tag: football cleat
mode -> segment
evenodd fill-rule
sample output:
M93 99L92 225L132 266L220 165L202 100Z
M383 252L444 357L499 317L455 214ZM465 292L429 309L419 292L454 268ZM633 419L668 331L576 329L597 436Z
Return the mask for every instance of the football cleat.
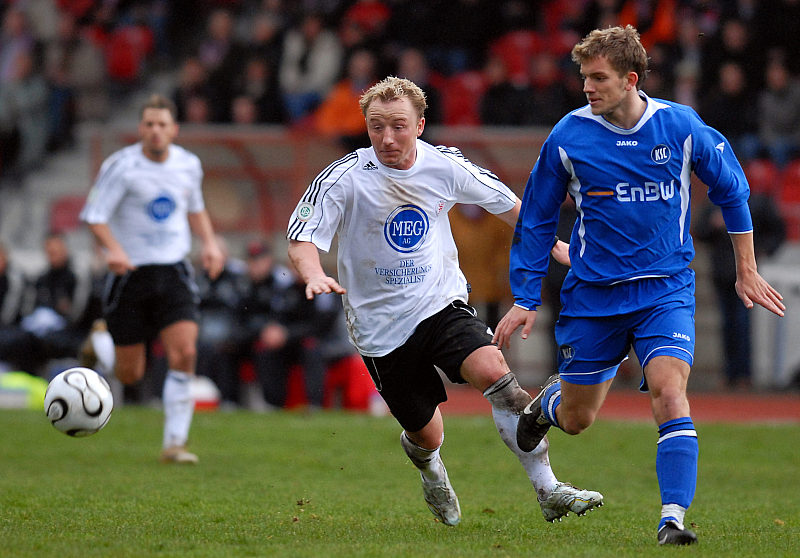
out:
M429 482L422 478L423 491L425 500L430 510L436 518L446 525L453 526L457 525L460 521L461 517L461 512L458 499L451 485L445 470L444 476L444 480L440 481Z
M548 497L544 500L540 500L539 503L544 517L546 521L551 522L566 516L571 512L581 516L595 508L603 506L603 497L601 493L587 490L583 490L573 486L568 483L558 483Z
M683 525L669 519L659 530L657 536L659 545L690 545L698 542L697 536L693 531L686 529Z
M559 381L559 374L554 374L548 378L537 395L524 409L520 416L516 433L517 443L519 447L522 451L529 452L534 450L545 436L551 425L542 412L541 405L541 401L546 389Z
M166 464L197 464L199 460L198 456L190 452L183 446L171 446L173 447L166 448L162 450L159 461Z

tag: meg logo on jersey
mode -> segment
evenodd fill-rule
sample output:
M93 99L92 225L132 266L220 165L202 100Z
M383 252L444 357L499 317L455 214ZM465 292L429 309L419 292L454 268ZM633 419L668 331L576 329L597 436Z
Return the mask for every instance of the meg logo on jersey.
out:
M416 205L408 204L394 209L386 220L384 228L384 236L389 245L395 250L402 253L414 252L422 246L429 229L429 222L426 213Z
M152 219L158 222L164 221L169 218L176 208L176 204L173 198L165 194L161 194L156 198L151 201L148 205L148 213Z

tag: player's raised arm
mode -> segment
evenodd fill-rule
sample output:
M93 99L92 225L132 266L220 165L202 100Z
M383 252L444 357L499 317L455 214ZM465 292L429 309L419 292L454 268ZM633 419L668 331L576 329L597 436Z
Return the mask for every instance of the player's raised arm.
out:
M315 295L334 292L338 294L345 294L346 290L333 278L327 275L322 267L317 247L312 242L289 240L288 257L307 286L305 290L308 300L313 299Z

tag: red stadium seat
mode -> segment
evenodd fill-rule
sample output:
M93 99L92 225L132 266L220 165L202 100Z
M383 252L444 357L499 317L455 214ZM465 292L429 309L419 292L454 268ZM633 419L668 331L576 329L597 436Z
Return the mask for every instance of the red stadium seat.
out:
M787 238L792 241L800 241L800 160L793 160L787 165L783 171L779 189L776 198L779 210L786 223Z
M744 171L750 186L751 191L771 196L775 194L780 187L781 177L781 171L774 162L769 159L754 159L745 164Z
M444 96L444 125L480 125L480 114L479 107L481 98L486 88L486 82L483 75L477 71L468 71L454 75L447 80L447 85L441 89Z
M79 215L85 203L86 197L82 195L65 195L52 202L50 210L50 231L59 234L67 233L76 230L81 226L79 218Z

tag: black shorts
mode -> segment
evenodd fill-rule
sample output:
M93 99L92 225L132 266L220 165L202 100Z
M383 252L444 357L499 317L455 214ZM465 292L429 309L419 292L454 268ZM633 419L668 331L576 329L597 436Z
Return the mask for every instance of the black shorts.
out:
M385 356L379 357L362 356L377 389L402 427L409 432L419 431L431 420L438 405L447 400L446 388L436 368L441 370L452 383L466 383L460 372L461 363L478 348L492 344L492 333L486 324L476 316L475 309L463 302L457 300L419 324L412 335L404 344Z
M130 345L145 342L155 338L166 326L179 321L186 320L199 321L199 297L191 266L184 261L175 264L163 265L144 265L122 276L109 274L103 298L103 312L111 335L116 345Z

